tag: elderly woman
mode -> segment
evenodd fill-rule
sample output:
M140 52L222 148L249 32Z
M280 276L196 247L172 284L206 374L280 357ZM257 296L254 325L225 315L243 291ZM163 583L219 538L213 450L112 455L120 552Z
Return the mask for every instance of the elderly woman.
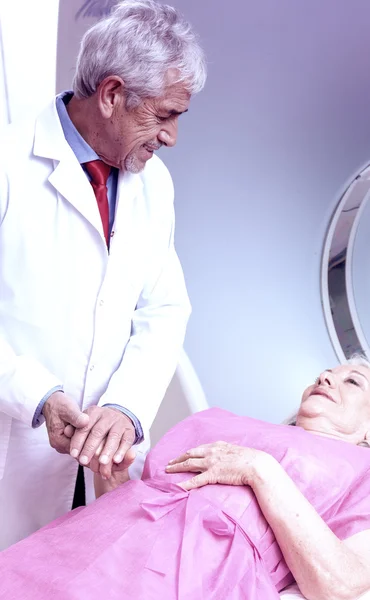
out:
M148 456L142 481L131 481L102 497L88 507L75 510L0 555L1 589L4 598L70 600L126 599L207 600L272 600L278 598L278 592L295 580L307 599L353 599L370 589L370 452L365 447L370 435L370 368L362 359L322 373L316 382L304 392L294 427L269 424L215 409L194 415L172 429ZM111 481L97 481L98 493L104 492L127 477L127 471L116 471Z

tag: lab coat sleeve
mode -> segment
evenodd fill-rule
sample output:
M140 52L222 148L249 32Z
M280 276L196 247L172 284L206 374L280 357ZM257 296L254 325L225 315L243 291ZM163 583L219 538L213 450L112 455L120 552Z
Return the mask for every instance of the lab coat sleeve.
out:
M4 340L0 338L0 411L11 417L22 421L31 427L33 423L34 416L41 399L52 389L62 389L61 382L35 359L29 356L17 356L9 344Z
M61 382L34 358L27 356L17 356L9 342L0 337L0 411L11 417L22 421L31 427L35 412L42 398L53 388L61 386ZM1 234L1 224L6 216L7 206L7 176L0 171L0 236ZM7 260L2 255L1 260Z
M184 339L187 323L191 310L181 266L174 245L174 215L172 209L171 228L167 252L162 264L158 266L156 274L143 289L133 316L131 335L119 368L113 375L106 391L99 402L100 406L110 403L122 405L133 413L139 420L145 434L150 428L176 368Z

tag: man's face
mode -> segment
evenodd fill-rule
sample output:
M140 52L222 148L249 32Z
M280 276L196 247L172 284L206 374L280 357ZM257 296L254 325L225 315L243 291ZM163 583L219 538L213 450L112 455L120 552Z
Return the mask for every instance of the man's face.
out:
M102 138L94 144L96 151L103 160L112 166L134 173L138 173L143 170L147 161L152 157L154 151L159 149L163 145L170 147L174 146L177 139L178 119L181 114L187 111L190 101L190 95L184 82L172 83L168 77L168 83L161 97L144 99L136 108L128 110L126 106L126 97L122 93L120 101L115 101L110 118L106 121Z

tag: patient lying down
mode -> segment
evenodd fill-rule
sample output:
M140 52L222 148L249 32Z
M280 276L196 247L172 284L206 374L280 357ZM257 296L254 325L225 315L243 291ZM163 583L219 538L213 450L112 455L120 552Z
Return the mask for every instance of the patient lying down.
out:
M364 447L370 435L370 368L363 360L321 373L318 381L304 392L295 427L269 424L214 408L194 415L172 429L148 455L142 481L127 481L89 506L75 510L0 554L1 597L28 600L98 600L102 598L126 600L270 600L279 598L278 592L295 580L303 594L311 600L356 598L370 589L370 451ZM110 482L97 482L100 493L128 475L123 471Z

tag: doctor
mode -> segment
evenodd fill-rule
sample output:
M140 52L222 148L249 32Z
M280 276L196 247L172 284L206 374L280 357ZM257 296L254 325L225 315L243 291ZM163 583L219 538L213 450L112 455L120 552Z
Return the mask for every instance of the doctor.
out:
M140 461L148 447L148 432L176 366L190 310L182 273L174 247L173 185L168 171L153 152L163 146L175 145L179 116L187 111L191 95L202 90L206 77L204 55L190 27L174 9L149 0L127 0L119 4L113 13L90 29L84 37L77 63L72 92L60 94L35 121L12 124L1 139L0 156L0 550L5 548L72 508L93 498L93 472L82 467L90 466L107 479L114 469L126 468L125 453L136 444L136 476L140 476Z

